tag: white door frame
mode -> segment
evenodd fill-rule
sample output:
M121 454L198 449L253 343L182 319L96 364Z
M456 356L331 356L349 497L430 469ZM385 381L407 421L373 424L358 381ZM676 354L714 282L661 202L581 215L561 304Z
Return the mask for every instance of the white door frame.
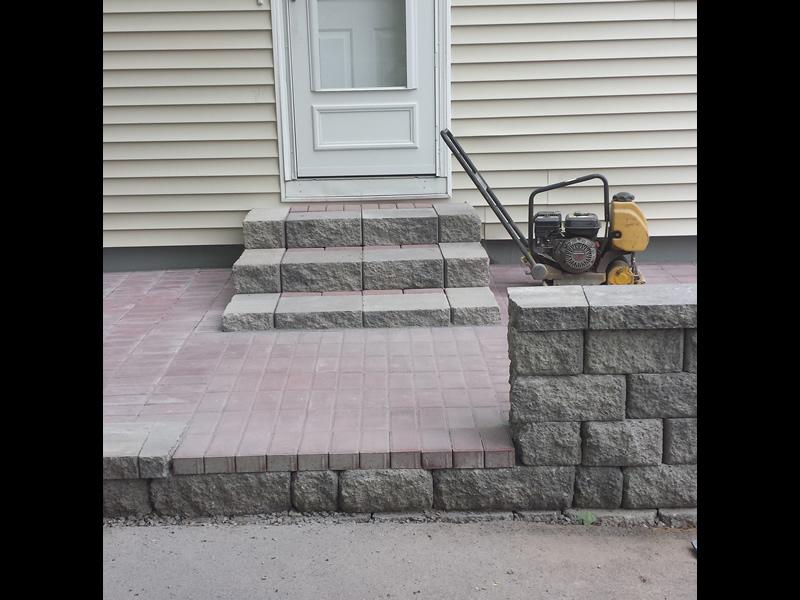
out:
M434 62L436 106L436 176L300 178L296 175L293 127L293 110L288 27L287 10L288 2L306 0L271 0L271 9L276 110L279 121L277 128L281 198L281 202L309 202L331 200L380 200L410 198L431 199L452 197L452 186L449 151L437 132L450 126L451 113L450 88L451 79L450 56L450 0L433 0L435 13L435 58Z

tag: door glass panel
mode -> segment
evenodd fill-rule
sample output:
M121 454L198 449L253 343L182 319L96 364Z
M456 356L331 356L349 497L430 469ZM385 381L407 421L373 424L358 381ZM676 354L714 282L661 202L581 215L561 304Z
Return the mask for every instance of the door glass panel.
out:
M407 82L406 65L406 37L405 0L318 0L317 36L319 51L319 72L321 89L405 87Z

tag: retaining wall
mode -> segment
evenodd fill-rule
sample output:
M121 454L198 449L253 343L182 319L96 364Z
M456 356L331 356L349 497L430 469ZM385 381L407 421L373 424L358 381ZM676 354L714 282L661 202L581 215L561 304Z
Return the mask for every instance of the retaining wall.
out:
M510 423L517 454L516 467L479 469L380 469L176 475L168 470L169 457L142 479L104 466L104 515L111 517L148 514L200 516L257 514L283 511L373 513L405 511L556 511L570 517L586 509L610 523L644 516L646 523L654 523L657 508L662 522L686 522L685 510L697 506L696 284L674 285L510 288L509 293L509 341L511 393ZM118 466L118 462L108 458L103 465Z
M696 507L697 496L697 433L696 284L669 285L509 288L509 351L511 363L511 428L519 464L530 466L574 469L574 508L637 509Z

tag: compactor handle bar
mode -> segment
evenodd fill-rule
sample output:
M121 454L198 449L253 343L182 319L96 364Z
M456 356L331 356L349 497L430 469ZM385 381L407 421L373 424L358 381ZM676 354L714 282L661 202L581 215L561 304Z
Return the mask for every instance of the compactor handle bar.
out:
M443 140L486 201L519 249L531 268L536 264L531 251L529 243L498 199L493 191L478 170L468 155L463 149L455 137L449 129L444 129L439 133ZM529 226L529 238L532 238L532 230Z

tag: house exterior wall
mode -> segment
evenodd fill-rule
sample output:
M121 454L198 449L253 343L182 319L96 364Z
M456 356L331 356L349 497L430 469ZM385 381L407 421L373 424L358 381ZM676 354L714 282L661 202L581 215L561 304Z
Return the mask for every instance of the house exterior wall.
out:
M696 236L696 2L688 0L612 0L598 1L546 0L452 0L452 129L519 224L526 223L527 198L532 188L595 171L607 175L613 191L633 191L648 218L652 236ZM104 247L213 245L242 244L241 221L249 208L278 205L280 196L270 1L236 0L104 0ZM601 190L596 185L543 193L540 206L564 212L578 210L601 212ZM507 234L453 159L453 196L476 206L483 215L485 239L507 239Z
M280 197L270 5L268 0L261 7L253 0L103 0L104 99L104 247L242 244L242 218L250 208L279 204Z

